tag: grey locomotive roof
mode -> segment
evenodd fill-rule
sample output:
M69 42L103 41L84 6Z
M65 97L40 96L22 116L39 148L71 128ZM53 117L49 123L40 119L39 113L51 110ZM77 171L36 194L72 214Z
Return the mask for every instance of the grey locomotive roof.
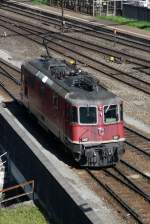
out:
M85 72L77 70L73 70L73 67L66 62L66 61L53 58L49 58L51 59L36 59L32 61L28 62L26 62L23 66L31 73L37 77L42 80L42 82L47 84L48 85L53 89L60 95L64 97L73 104L92 104L105 103L109 104L112 103L111 100L113 100L113 103L118 103L118 100L120 103L120 98L119 98L101 86L97 84L95 80ZM53 72L51 71L54 70Z

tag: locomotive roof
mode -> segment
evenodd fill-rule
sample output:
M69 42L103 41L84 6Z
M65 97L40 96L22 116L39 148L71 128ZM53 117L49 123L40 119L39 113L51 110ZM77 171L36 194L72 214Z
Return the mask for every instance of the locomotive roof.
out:
M120 102L120 98L115 95L104 88L98 84L97 83L89 74L78 69L78 70L73 66L66 62L66 61L54 58L45 59L39 58L41 59L36 59L32 61L27 62L22 66L24 67L34 76L35 76L48 85L53 89L60 95L66 98L66 100L67 100L73 104L89 104L96 105L100 103L108 104L112 104Z

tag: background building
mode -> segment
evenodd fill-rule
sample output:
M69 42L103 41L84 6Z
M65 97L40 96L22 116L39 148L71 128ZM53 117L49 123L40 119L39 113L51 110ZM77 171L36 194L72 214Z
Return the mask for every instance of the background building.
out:
M121 13L122 5L122 0L64 0L64 7L68 9L74 10L74 11L88 14L93 15L114 15L119 14ZM62 0L50 0L50 5L61 7L61 4Z

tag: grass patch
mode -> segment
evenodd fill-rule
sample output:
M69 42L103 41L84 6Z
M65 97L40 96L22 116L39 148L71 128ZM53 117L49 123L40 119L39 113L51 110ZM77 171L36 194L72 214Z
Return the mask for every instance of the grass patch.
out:
M37 4L43 4L48 5L48 0L32 0L32 3Z
M150 22L146 21L140 21L136 20L123 17L119 16L97 16L98 19L103 19L110 20L117 23L122 25L126 25L142 29L150 30Z
M42 214L37 207L30 205L22 205L15 208L0 209L0 224L47 224L47 222L45 218Z

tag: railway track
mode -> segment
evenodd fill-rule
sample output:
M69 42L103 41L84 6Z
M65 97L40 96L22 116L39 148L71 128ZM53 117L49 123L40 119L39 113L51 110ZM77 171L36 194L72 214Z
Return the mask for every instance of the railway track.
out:
M129 223L135 223L131 218L132 216L138 223L147 224L150 222L150 216L149 212L150 206L150 190L149 192L150 175L145 172L146 168L145 165L149 166L149 157L142 153L137 153L140 151L135 148L137 147L141 148L146 151L149 150L150 139L130 128L126 127L127 142L128 142L135 146L134 150L130 150L130 144L128 149L126 149L126 154L125 158L121 160L117 166L113 168L109 168L101 170L94 170L96 171L87 170L88 174L106 191L117 201L115 209L118 205L117 204L118 203L130 214ZM0 77L0 83L3 83L4 88L11 97L18 99L19 88L20 82L20 70L9 64L2 60L0 62L1 73L3 73ZM141 156L144 161L144 166L138 158L142 159ZM98 190L93 189L97 192L103 190L99 187ZM82 173L86 171L80 170L80 173Z
M83 47L89 50L92 50L106 57L107 56L113 56L117 59L121 61L122 59L122 61L126 60L126 62L131 63L132 63L139 66L140 65L144 67L145 68L149 67L150 60L148 58L144 57L141 55L134 54L128 51L115 49L116 48L112 47L104 46L98 43L98 40L96 45L95 43L94 45L93 40L89 41L87 37L86 40L86 42L83 38L79 37L78 38L73 36L67 35L69 34L65 34L58 32L60 33L55 33L55 39L60 40L60 38L63 42L68 43L81 47ZM49 36L54 35L54 31L52 34L50 33L49 32ZM5 18L7 18L6 16ZM17 20L16 21L17 23ZM31 30L32 32L32 29Z
M40 17L40 21L48 25L51 23L55 26L59 26L60 28L61 22L62 20L60 15L56 14L48 13L41 10L30 8L32 7L22 4L18 3L14 1L15 2L8 2L1 5L1 9L2 8L8 11L9 10L12 12L22 15L24 15L35 19L35 18L39 20L39 15ZM100 38L109 41L114 42L114 37L113 30L109 29L104 26L100 26L92 23L90 22L88 23L77 20L70 18L66 17L68 18L65 18L67 29L74 29L79 31L77 32L85 33L90 36ZM117 37L117 43L130 47L143 50L144 51L150 52L150 42L149 40L145 40L141 38L134 37L129 35L118 32ZM19 7L19 11L18 13L18 9Z
M117 203L127 211L128 215L132 216L128 219L130 219L129 223L136 223L130 218L132 217L139 223L144 224L148 224L150 220L150 216L149 212L150 206L150 201L149 203L150 196L145 191L140 188L133 182L128 178L117 168L113 168L105 170L104 170L100 172L95 171L87 170L87 172L97 184L105 190L110 196L114 198ZM145 186L149 184L145 181Z
M147 137L139 133L138 133L132 129L126 127L125 129L126 133L127 140L125 142L127 146L131 149L134 149L136 151L140 152L140 153L145 155L149 157L150 157L150 139Z
M108 57L112 56L116 58L120 63L124 61L129 62L127 63L132 63L139 66L140 65L146 68L149 67L150 62L149 58L141 58L141 55L133 54L133 53L131 54L128 50L128 52L121 50L116 49L113 47L102 46L102 45L98 43L96 44L91 41L87 40L89 39L84 40L80 38L75 37L65 34L59 33L58 35L56 32L54 36L54 32L52 35L56 38L54 39L60 40L60 38L63 42L72 44L76 46L90 50L96 52L104 57Z
M149 139L141 135L130 129L126 128L126 133L127 137L126 144L126 153L124 158L119 163L116 168L105 169L101 171L88 171L91 177L105 189L130 215L129 218L129 223L135 223L135 221L130 218L131 216L139 223L148 224L150 221L150 217L149 213L150 207L150 189L149 185L150 175L147 171L150 170L149 163L150 148L149 145ZM9 69L9 73L4 65L0 64L1 68L0 73L2 74L1 76L0 83L4 88L13 97L18 99L19 87L19 72L11 78L11 73ZM17 29L17 33L27 37L36 42L42 44L43 38L40 36L47 33L39 30L38 26L35 30L33 28L31 33L31 28L27 27L20 23ZM47 41L51 41L51 44L48 44L49 48L57 51L66 55L71 58L76 58L75 54L80 55L74 51L74 54L70 53L70 49L72 45L69 47L64 48L64 42L57 46L56 40L48 39L48 35L46 38ZM95 63L92 58L81 54L79 62L80 61L100 71L103 64L99 65L97 61ZM108 72L104 66L103 68L103 72L110 75L110 71ZM114 76L119 77L119 74L117 75L114 70ZM13 32L15 32L16 27L12 28L11 26ZM145 89L145 85L141 88ZM146 92L149 94L149 91ZM98 190L101 191L101 188ZM53 32L51 36L53 36ZM128 82L132 82L131 80ZM139 83L136 84L139 85Z
M128 127L125 127L126 134L127 138L126 143L126 152L124 156L120 161L115 167L107 168L100 170L91 170L87 169L86 172L82 170L75 170L79 176L81 176L85 181L100 197L105 199L113 208L121 213L124 218L126 223L134 223L149 224L150 220L150 212L149 214L150 206L150 166L149 162L150 156L150 139L142 134L139 133L135 130ZM132 145L132 150L131 147L131 143Z
M150 216L149 212L150 206L150 173L146 172L150 167L146 169L145 164L149 164L150 153L148 155L148 151L150 152L150 139L141 134L138 133L134 130L126 127L127 140L126 141L127 144L132 142L132 148L134 148L134 152L132 154L130 150L130 146L127 145L128 149L126 147L126 154L130 154L126 156L125 155L125 159L121 159L120 163L118 163L116 167L104 169L101 171L95 171L87 170L88 173L97 183L99 185L112 197L114 198L117 203L127 211L127 213L137 221L137 223L148 224L150 221ZM136 158L143 157L144 154L144 165ZM134 221L130 220L129 223L134 223ZM140 148L140 154L138 153ZM129 162L127 158L130 158ZM101 190L100 188L97 192Z
M15 100L19 100L20 96L19 94L20 90L20 76L21 78L20 70L14 66L1 59L0 60L0 84L1 88L3 88L9 96Z
M73 44L74 43L69 44L68 41L64 42L64 36L43 28L39 30L39 27L32 24L32 25L22 21L14 20L13 21L13 27L12 24L12 19L6 18L3 16L1 20L1 26L2 26L14 32L26 37L31 40L36 42L40 44L43 44L43 37L48 43L48 47L53 50L59 53L69 57L78 59L78 61L89 66L91 68L103 73L104 74L114 79L118 80L139 90L140 90L149 95L150 93L150 88L149 75L148 78L144 77L136 76L124 71L123 70L120 66L117 66L113 64L108 63L97 54L97 52L89 50L86 48L81 47L81 43L80 42L80 46ZM57 38L57 36L58 34L59 36L59 42ZM63 37L62 39L60 38Z

